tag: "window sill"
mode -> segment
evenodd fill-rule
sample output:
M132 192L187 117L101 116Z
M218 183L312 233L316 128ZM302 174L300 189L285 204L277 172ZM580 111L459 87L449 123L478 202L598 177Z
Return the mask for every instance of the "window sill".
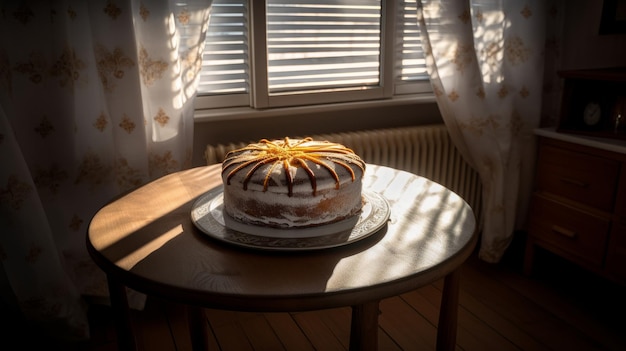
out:
M193 140L194 146L193 165L204 165L203 153L208 144L226 144L233 142L256 140L263 138L277 138L292 135L316 135L328 133L426 124L441 123L441 116L433 93L424 93L383 100L375 100L335 104L318 105L260 110L248 108L206 109L195 111L194 135Z
M268 117L289 116L311 113L332 112L345 110L369 108L376 107L395 106L437 102L433 93L401 96L388 99L361 101L342 103L277 108L259 110L248 107L222 108L216 109L198 109L195 111L194 118L195 123L226 121Z

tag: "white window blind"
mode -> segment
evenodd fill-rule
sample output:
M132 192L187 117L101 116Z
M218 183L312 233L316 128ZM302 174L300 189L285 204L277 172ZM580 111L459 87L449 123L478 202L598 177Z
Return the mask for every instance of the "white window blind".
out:
M270 94L287 91L296 91L326 89L334 90L348 87L377 85L380 81L381 15L381 2L376 0L292 1L267 0L267 33L268 85Z
M396 52L396 83L406 83L410 82L423 81L428 78L427 75L425 61L417 19L417 9L416 0L406 0L401 2L398 13L397 30L396 38L398 38Z
M249 92L250 71L249 66L249 57L248 28L249 21L247 4L247 0L214 0L211 7L210 16L203 55L203 64L200 76L198 90L200 94L206 94L219 95Z

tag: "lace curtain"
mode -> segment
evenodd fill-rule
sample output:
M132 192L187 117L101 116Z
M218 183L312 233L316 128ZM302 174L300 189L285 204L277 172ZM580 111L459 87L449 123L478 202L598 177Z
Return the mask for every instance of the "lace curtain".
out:
M193 127L193 100L211 1L187 1L183 4L172 1L109 0L3 2L0 6L0 131L0 260L7 283L1 296L11 296L25 318L35 321L49 331L66 338L85 339L89 334L84 297L108 297L105 276L94 264L86 251L85 238L90 220L98 209L115 196L168 173L187 168L191 165ZM130 300L137 307L142 307L142 295Z
M469 1L449 0L418 0L418 18L431 81L442 116L455 144L480 175L483 185L483 229L478 257L487 262L499 262L511 242L516 226L525 220L534 166L535 145L533 129L539 126L541 115L546 17L546 4L543 0L515 1L473 0Z

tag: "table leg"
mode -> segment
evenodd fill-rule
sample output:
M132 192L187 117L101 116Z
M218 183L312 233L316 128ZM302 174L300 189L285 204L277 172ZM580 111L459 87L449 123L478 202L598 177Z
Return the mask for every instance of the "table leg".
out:
M137 347L132 328L132 323L130 317L130 312L125 287L114 278L107 274L107 279L111 305L117 336L118 349L125 351L136 351Z
M441 302L437 336L437 342L436 349L439 351L450 351L455 350L456 344L457 327L459 294L460 282L460 270L458 269L445 276Z
M378 346L378 325L379 305L379 301L377 300L354 306L352 308L351 329L349 350L356 351L377 350Z
M192 345L192 350L197 351L205 351L209 349L208 340L208 336L207 323L203 308L202 307L187 305L188 320L190 333Z

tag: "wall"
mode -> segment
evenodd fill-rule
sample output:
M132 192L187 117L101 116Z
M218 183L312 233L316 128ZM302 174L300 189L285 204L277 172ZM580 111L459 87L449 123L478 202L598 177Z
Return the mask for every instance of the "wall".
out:
M561 69L584 69L626 66L626 34L615 34L599 35L599 30L603 1L577 0L570 0L565 3L565 12L561 56Z

